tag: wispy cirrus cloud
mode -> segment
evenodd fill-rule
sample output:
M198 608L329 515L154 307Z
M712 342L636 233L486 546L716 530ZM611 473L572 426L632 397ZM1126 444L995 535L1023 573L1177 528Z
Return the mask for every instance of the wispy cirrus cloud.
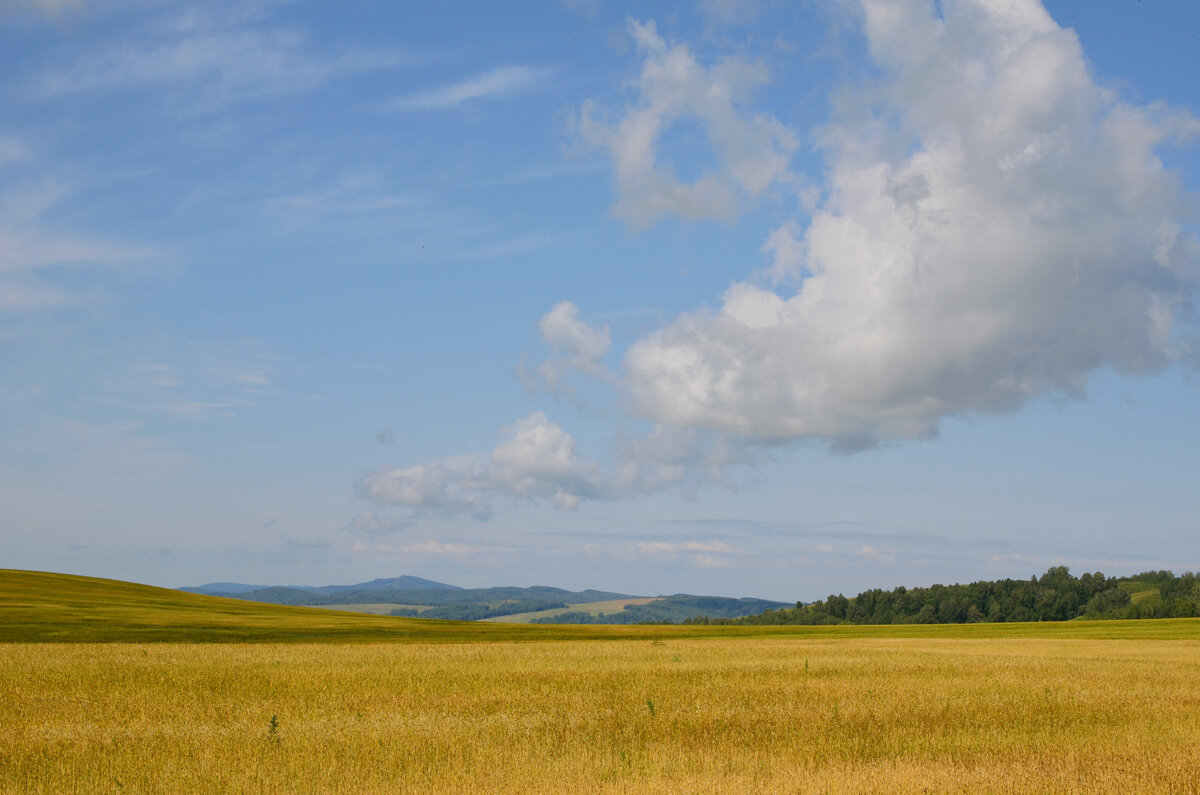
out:
M389 553L407 557L411 556L465 558L517 552L517 548L509 546L436 540L432 539L426 541L397 546L382 544L370 544L360 541L353 544L352 551L356 553Z
M13 136L5 135L0 135L0 169L4 168L10 165L18 163L26 159L29 155L29 150L27 145L21 140Z
M9 311L26 312L50 309L71 303L72 297L64 290L27 279L0 280L0 312Z
M0 14L13 14L31 11L36 11L57 19L70 12L83 10L87 4L87 0L0 0Z
M289 191L268 198L264 206L272 211L272 216L295 226L310 226L316 219L383 214L397 215L400 210L409 214L422 203L418 198L396 190L394 184L383 174L367 169L342 172L335 178L320 184L306 182Z
M49 274L57 270L102 267L111 268L143 264L165 256L161 250L135 246L64 228L46 218L54 208L73 194L71 188L59 180L45 179L10 183L0 190L0 311L38 311L71 304L80 296L49 281ZM8 139L10 149L22 154L27 150L20 141ZM0 162L3 158L4 146L0 141Z
M275 378L284 361L260 342L252 339L199 342L182 342L162 338L139 354L141 360L127 366L127 374L123 379L113 378L111 382L120 395L100 401L106 405L144 415L155 414L168 415L191 421L207 421L234 417L243 410L259 406L279 393Z
M645 554L652 555L664 554L669 555L684 552L697 552L731 554L738 554L744 551L719 540L704 541L699 539L691 541L637 541L636 545L639 551Z
M475 100L511 96L531 90L540 84L553 73L552 69L527 66L507 65L482 72L467 79L396 99L389 105L394 110L442 110L455 108Z
M63 66L45 72L31 87L32 94L44 98L108 91L123 92L171 88L175 95L171 105L177 111L197 113L212 112L232 103L306 93L340 79L411 62L412 58L395 53L351 47L333 53L312 51L307 34L294 29L240 25L233 28L190 16L180 23L134 34L108 48L79 55Z

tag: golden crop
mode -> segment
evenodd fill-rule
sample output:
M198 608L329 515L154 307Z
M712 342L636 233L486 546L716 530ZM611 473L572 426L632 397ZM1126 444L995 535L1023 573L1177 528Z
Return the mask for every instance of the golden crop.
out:
M0 659L0 790L8 792L711 792L1200 792L1200 642L1193 640L798 638L781 637L455 644L3 644Z

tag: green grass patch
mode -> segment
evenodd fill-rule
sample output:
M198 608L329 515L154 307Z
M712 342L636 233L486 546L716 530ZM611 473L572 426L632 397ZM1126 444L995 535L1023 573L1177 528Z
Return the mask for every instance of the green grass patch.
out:
M568 605L564 607L495 617L482 620L491 622L512 623L526 623L535 619L552 617L571 612L578 612L596 616L620 612L629 604L640 605L662 600L662 597L632 597L621 599Z
M1130 590L1131 602L1135 604L1150 599L1156 599L1160 597L1160 590L1156 588L1141 590Z
M337 605L316 605L312 607L375 615L388 616L392 615L392 611L399 609L406 609L420 612L433 609L433 605L396 604L390 603L350 603Z

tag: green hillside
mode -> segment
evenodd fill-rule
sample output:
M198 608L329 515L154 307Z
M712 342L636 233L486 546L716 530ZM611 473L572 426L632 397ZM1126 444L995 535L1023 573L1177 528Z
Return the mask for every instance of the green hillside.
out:
M487 621L510 623L550 623L541 620L571 613L583 613L592 618L621 611L628 605L641 605L658 601L664 597L626 597L613 600L568 605L558 608L511 614L483 619ZM594 623L588 621L579 623Z
M653 599L625 600L617 609L597 610L588 605L570 606L564 611L550 611L526 614L530 623L547 624L639 624L680 623L700 618L736 618L786 607L785 603L768 600L749 598L738 599L723 597L677 594ZM598 603L614 605L618 602Z
M1200 618L1150 621L1102 621L943 625L843 626L660 626L540 625L447 621L372 615L324 609L270 605L196 594L120 581L61 574L0 569L0 642L450 642L568 640L647 640L682 638L771 637L802 639L864 638L974 638L1183 639L1200 640Z
M61 574L0 569L0 641L201 642L360 641L466 641L478 639L517 640L555 637L562 631L543 632L540 628L421 620L321 609L266 604L191 593L120 581Z

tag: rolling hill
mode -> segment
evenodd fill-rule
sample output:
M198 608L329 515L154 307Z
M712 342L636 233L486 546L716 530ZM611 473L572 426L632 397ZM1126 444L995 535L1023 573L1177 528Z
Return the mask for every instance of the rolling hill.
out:
M532 627L507 627L459 622L429 621L251 602L113 580L43 572L0 570L0 642L115 642L236 642L409 641L440 642L490 638L512 640L554 636Z
M716 618L734 618L789 606L785 603L758 599L739 599L681 594L651 597L593 590L573 591L548 586L472 588L462 588L407 575L344 586L269 586L241 592L233 590L234 583L214 583L180 590L281 605L327 607L374 613L388 612L397 616L467 620L493 620L515 616L532 623L601 624L673 623L705 615ZM392 611L381 611L379 606L390 603L396 606ZM600 612L591 606L603 602L607 608Z
M1185 639L1200 640L1200 619L1167 619L1152 621L1100 621L946 625L842 626L615 626L611 625L555 626L483 622L463 622L367 615L339 611L265 604L185 592L121 581L54 573L0 569L0 643L89 642L155 643L164 642L209 643L248 642L252 643L381 642L450 643L581 640L640 640L731 637L770 637L816 639L849 638L1060 638Z

